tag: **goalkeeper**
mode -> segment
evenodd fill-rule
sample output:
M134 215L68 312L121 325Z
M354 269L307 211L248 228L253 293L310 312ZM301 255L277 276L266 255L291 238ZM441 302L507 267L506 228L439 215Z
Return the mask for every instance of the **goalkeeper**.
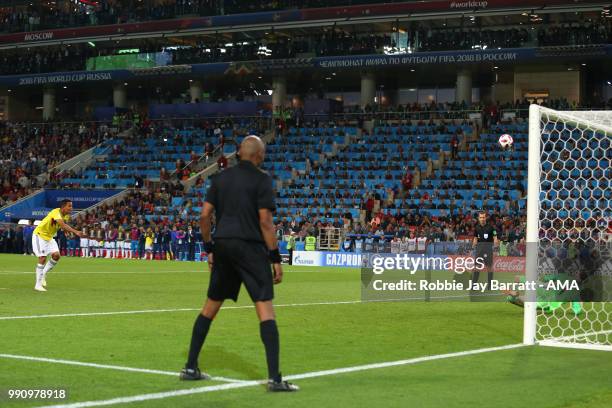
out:
M548 313L552 313L566 303L570 303L571 307L575 314L580 314L582 311L582 302L573 300L576 296L575 292L559 290L547 290L545 285L551 281L565 281L572 278L566 275L558 274L556 275L546 275L544 278L544 285L538 284L536 292L537 309ZM525 298L516 291L507 290L501 292L507 295L507 301L517 306L524 307ZM515 281L525 283L525 276L517 276Z

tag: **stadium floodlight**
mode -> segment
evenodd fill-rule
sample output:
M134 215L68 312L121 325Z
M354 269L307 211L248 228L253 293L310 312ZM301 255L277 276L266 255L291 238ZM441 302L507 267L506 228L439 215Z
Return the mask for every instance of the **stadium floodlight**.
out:
M412 49L409 47L398 47L384 46L383 49L384 54L389 55L408 54L412 53Z
M271 56L272 54L272 50L267 47L268 46L262 45L258 47L257 55L262 56Z
M535 290L526 292L524 316L524 343L563 347L603 350L612 350L612 235L607 232L608 223L612 221L612 168L607 153L612 147L612 111L557 111L533 104L529 108L529 155L528 172L526 281L545 282L563 275L569 280L580 282L579 291L562 294L568 298L556 298L542 303L542 294Z

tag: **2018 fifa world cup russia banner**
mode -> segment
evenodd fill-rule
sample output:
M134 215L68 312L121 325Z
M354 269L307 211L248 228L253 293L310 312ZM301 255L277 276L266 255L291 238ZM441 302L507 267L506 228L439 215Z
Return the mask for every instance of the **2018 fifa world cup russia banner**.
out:
M6 207L0 215L0 221L9 222L15 222L20 219L41 219L45 217L50 210L59 207L59 203L65 199L71 200L74 208L78 210L88 208L123 191L118 189L96 190L77 189L73 190L65 189L67 190L45 190L17 202L10 206Z
M110 197L119 193L124 190L114 189L97 190L77 189L74 190L68 189L62 190L45 190L45 196L46 206L50 208L57 208L62 200L67 199L71 200L75 209L84 209L92 206Z
M477 63L483 63L487 62L492 63L517 62L517 61L534 59L538 56L535 48L514 48L499 50L495 49L489 50L449 51L425 52L407 54L389 55L369 55L326 57L315 58L314 60L316 67L321 68L339 69L346 68L369 68L405 65L411 66L422 65L445 65Z
M0 84L6 86L25 86L48 85L56 85L74 83L96 82L116 80L127 80L134 76L133 72L126 70L109 70L105 71L76 71L20 75L0 76Z
M9 222L23 218L34 218L41 219L45 216L39 217L38 215L45 206L45 195L44 191L40 191L9 206L3 209L2 213L0 215L0 221Z
M170 76L197 74L202 75L245 75L257 72L284 71L302 71L306 69L337 70L394 67L408 67L422 65L448 65L479 64L483 63L498 64L534 61L548 61L555 59L566 61L608 57L612 56L612 44L601 44L587 47L573 47L563 50L544 48L515 48L488 50L444 51L411 53L392 55L364 55L278 59L251 61L207 63L184 65L173 65L136 69L122 69L99 71L79 71L37 74L0 76L0 85L9 87L16 86L32 86L109 81L121 81L144 76L155 78Z

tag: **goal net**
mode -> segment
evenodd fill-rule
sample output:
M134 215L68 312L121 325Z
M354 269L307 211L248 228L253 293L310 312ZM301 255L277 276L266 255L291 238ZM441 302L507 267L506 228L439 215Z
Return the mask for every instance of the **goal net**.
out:
M566 347L612 350L612 240L609 231L612 224L612 169L610 165L612 158L612 111L557 111L531 104L529 120L529 156L528 179L526 281L536 282L535 289L526 291L524 325L524 343Z

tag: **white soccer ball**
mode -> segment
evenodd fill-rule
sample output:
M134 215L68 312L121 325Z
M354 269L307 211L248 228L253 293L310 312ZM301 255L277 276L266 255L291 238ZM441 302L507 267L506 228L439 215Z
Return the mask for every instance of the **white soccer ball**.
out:
M503 134L499 137L498 141L502 148L505 148L512 145L513 141L513 139L511 135L507 134Z

